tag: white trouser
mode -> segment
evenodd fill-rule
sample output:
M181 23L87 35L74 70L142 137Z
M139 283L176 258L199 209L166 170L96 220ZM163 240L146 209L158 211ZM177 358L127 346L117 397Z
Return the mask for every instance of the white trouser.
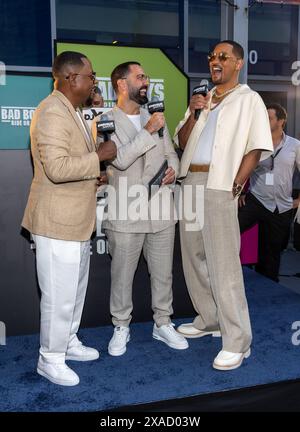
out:
M79 344L76 334L79 328L85 297L88 281L90 257L90 241L81 242L75 241L67 241L48 238L37 235L32 235L36 245L36 259L38 280L41 291L41 307L40 354L50 362L64 361L67 348Z

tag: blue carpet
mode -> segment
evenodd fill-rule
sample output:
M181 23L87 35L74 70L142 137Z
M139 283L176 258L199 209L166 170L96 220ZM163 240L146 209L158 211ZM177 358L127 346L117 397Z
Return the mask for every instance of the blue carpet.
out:
M151 402L184 397L247 387L286 380L300 378L300 346L292 345L291 338L293 333L291 326L294 321L300 320L300 296L262 277L246 268L244 272L254 337L251 356L239 369L227 372L217 371L212 368L211 364L215 356L221 348L221 339L208 337L189 340L190 349L182 351L176 351L159 342L152 339L152 323L140 323L131 325L131 338L126 354L120 357L110 357L107 352L107 346L112 333L112 326L80 330L80 336L85 344L96 347L102 352L98 361L85 363L69 362L70 366L80 375L80 385L73 387L56 386L35 373L39 340L38 335L20 336L7 338L7 346L0 346L0 411L98 411L126 405ZM191 320L175 320L177 325L182 322Z

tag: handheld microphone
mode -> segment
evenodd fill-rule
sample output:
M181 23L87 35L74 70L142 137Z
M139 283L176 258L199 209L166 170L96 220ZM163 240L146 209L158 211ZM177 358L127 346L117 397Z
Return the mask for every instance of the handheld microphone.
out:
M192 96L197 95L199 94L205 96L203 97L207 96L207 94L209 90L209 84L208 80L204 79L202 81L201 79L200 85L194 88L193 91ZM194 119L197 120L198 120L199 117L201 112L201 109L196 109L194 115Z
M111 138L109 137L114 131L115 133L115 123L113 120L109 120L107 115L102 115L101 119L98 123L97 121L97 134L101 134L104 138L104 141L107 141Z
M164 101L160 101L157 96L152 97L152 101L148 103L148 111L151 115L156 112L164 112L165 108ZM163 138L163 126L160 130L159 128L158 134L160 138Z

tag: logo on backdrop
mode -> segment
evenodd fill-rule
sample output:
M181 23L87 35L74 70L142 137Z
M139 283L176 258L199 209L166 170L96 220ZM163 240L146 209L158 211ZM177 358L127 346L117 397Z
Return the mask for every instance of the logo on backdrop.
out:
M116 96L112 86L111 81L109 77L97 77L98 85L102 93L104 101L104 108L111 108L115 106ZM152 78L154 79L150 79L150 82L148 90L148 96L149 102L155 96L160 100L164 100L164 79L156 79Z
M300 61L298 60L296 61L294 61L291 68L293 69L291 70L295 70L291 77L292 84L295 86L299 86L300 84Z
M8 106L0 106L0 122L9 124L14 127L26 127L30 126L31 120L36 107L30 107Z

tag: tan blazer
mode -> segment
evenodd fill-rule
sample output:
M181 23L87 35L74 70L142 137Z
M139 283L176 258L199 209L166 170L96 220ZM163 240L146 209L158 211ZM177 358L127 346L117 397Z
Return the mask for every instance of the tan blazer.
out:
M212 156L208 178L207 188L219 190L230 191L244 155L255 149L263 150L261 160L266 159L273 150L272 138L267 110L259 94L249 88L248 85L242 85L225 98L220 105L212 152ZM201 114L190 135L181 160L179 178L183 178L187 175L189 167L195 152L200 135L206 124L210 108L210 104L208 109L202 110ZM190 116L190 112L188 108L183 119L178 125L175 132L174 140L178 145L178 133Z
M151 233L160 231L176 223L177 218L174 214L174 205L172 191L168 186L161 187L158 193L151 202L152 215L148 203L148 199L142 201L143 214L147 216L147 220L133 220L128 218L128 210L136 200L136 196L128 197L124 212L120 210L120 198L124 198L124 194L120 197L120 182L126 182L126 195L130 189L135 194L135 186L143 185L147 186L149 181L156 173L166 158L177 175L179 167L179 161L166 125L164 129L164 139L159 138L157 133L151 135L144 127L151 116L146 109L140 108L142 130L139 132L121 109L115 107L110 111L105 113L109 119L114 119L116 132L112 134L111 138L117 145L117 157L107 168L109 185L113 187L108 193L108 218L102 222L103 228L121 232L140 233ZM113 191L116 191L117 208L115 213L110 211L112 201L116 199ZM96 130L94 121L92 128L94 139L96 138ZM102 138L97 137L99 144ZM161 206L162 202L169 204Z
M34 166L34 175L27 204L22 222L22 226L34 234L51 238L74 241L85 241L89 239L94 229L96 210L96 178L100 173L99 160L95 150L95 143L87 126L85 129L71 103L61 92L54 90L52 94L42 101L35 111L31 124L30 132L31 140L31 150Z

